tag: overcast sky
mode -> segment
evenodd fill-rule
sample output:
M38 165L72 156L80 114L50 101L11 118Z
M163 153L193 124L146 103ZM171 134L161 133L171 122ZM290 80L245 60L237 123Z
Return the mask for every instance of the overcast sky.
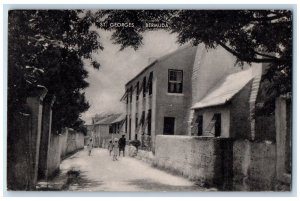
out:
M148 65L149 58L158 58L175 50L180 46L176 42L176 35L172 35L162 30L160 31L153 31L145 33L143 43L145 44L135 51L131 48L127 48L123 51L119 51L120 47L119 45L114 45L110 39L112 33L110 32L100 30L99 33L101 38L101 42L105 50L97 52L94 56L98 62L100 62L101 66L99 70L94 69L88 62L85 62L85 67L89 72L89 76L87 80L91 85L85 89L87 99L91 106L88 111L82 114L82 118L86 121L87 124L91 123L91 117L98 113L119 112L124 112L125 106L120 100L125 90L124 89L125 83L127 82Z

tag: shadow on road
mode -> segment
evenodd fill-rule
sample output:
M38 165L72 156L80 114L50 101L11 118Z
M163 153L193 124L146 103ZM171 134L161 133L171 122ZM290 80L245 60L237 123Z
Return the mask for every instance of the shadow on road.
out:
M103 182L99 181L92 180L87 178L87 177L83 175L85 174L80 174L82 173L84 173L85 172L81 172L77 175L75 175L69 176L68 180L68 184L65 190L72 191L78 191L80 188L80 192L83 189L88 189L92 187L99 186L103 184Z
M196 185L192 186L182 186L170 185L161 183L146 179L139 179L135 180L132 180L128 182L129 185L133 185L137 186L142 189L146 191L168 191L190 191L207 191L207 189L201 188L202 187Z

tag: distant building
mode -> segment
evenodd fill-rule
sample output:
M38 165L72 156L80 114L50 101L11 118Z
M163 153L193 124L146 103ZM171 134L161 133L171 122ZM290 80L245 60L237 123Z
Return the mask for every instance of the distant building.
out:
M218 82L228 75L242 70L242 68L235 66L236 58L234 57L224 49L220 47L207 51L204 45L194 46L186 45L171 53L155 60L146 67L125 85L125 93L121 99L122 101L126 102L126 123L125 130L127 134L127 139L132 140L137 139L142 141L142 136L150 137L152 142L151 145L154 145L155 136L160 134L167 135L192 135L191 130L195 111L191 109L195 104L205 97ZM250 68L244 64L243 69Z
M125 130L125 126L126 116L125 114L121 114L118 118L111 122L111 124L109 126L109 133L112 134L118 135L120 138L122 135L126 135Z
M117 136L113 135L115 131L113 128L113 125L116 125L119 121L122 122L121 117L125 115L119 114L112 114L110 115L109 115L104 118L102 118L98 121L93 124L93 132L92 136L94 142L94 146L97 147L105 147L108 140L113 139L111 138L118 137L119 139L119 136ZM121 126L118 128L121 129Z

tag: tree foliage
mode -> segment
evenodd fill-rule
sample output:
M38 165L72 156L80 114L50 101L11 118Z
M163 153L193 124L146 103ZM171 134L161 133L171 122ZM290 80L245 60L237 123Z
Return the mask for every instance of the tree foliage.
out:
M106 23L115 22L130 22L134 23L134 27L128 28L106 26L106 29L113 31L112 39L117 43L121 44L121 49L128 47L132 47L135 49L142 45L143 33L147 31L160 28L149 28L145 26L145 22L164 22L169 24L167 30L178 35L178 41L180 44L189 43L196 45L200 43L204 43L208 49L221 46L237 58L237 62L258 63L268 63L269 67L263 78L270 83L267 90L272 97L273 102L275 97L288 92L292 90L292 27L292 12L289 10L168 10L106 10L95 13L95 22L98 27Z
M88 84L85 79L89 75L84 68L82 59L90 59L93 66L97 68L100 66L97 62L92 60L92 52L102 49L99 39L99 35L94 31L89 30L92 23L90 13L77 10L13 10L9 12L9 21L8 26L9 30L8 39L8 115L22 109L22 106L32 91L39 85L45 86L48 90L48 94L52 94L56 96L56 100L53 107L53 126L57 132L64 127L80 128L80 126L83 122L80 118L80 114L88 109L89 105L82 90L88 86Z

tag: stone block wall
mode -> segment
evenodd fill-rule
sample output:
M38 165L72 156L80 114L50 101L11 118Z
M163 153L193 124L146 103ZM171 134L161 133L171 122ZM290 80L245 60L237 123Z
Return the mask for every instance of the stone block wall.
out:
M68 133L65 129L60 135L61 135L60 138L61 138L60 141L60 154L62 159L67 155L66 150L67 152L67 145Z
M156 139L156 145L155 155L152 164L160 168L168 170L184 176L192 180L198 181L201 185L218 187L222 190L251 191L274 191L278 185L278 181L276 178L276 143L269 141L258 142L246 140L234 140L226 138L203 137L189 136L168 136L158 135ZM142 157L146 154L138 153L136 157Z
M255 191L274 190L276 182L276 148L275 144L269 141L261 142L253 142L246 140L236 140L233 145L233 190L244 191Z
M62 159L75 152L76 151L84 148L84 134L82 133L77 132L72 129L65 129L64 133L62 134L61 145L61 157Z
M158 135L156 139L156 146L155 155L153 163L154 165L164 169L167 169L185 176L192 180L196 180L203 185L208 186L217 186L223 188L227 188L230 183L232 164L232 160L231 140L224 138L203 137L187 136L168 136Z

